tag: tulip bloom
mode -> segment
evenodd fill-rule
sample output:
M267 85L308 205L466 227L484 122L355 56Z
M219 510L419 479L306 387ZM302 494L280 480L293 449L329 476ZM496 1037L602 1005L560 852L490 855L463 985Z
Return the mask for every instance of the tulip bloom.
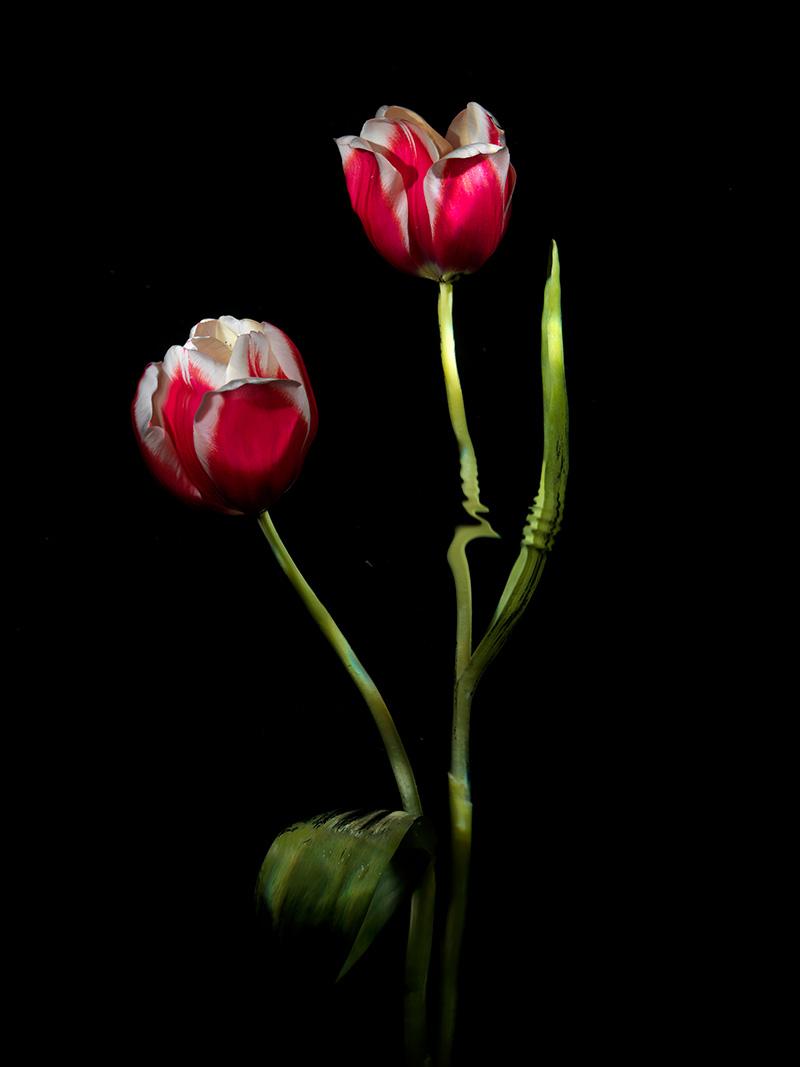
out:
M233 514L257 513L270 506L288 489L298 475L317 428L316 404L300 353L284 333L268 323L225 316L219 319L204 319L194 327L186 345L170 347L163 362L149 364L140 381L132 409L135 430L143 455L153 473L165 486L185 501Z
M470 103L452 122L445 139L416 113L401 107L382 107L374 118L366 122L360 135L338 138L350 200L373 246L397 268L442 282L478 269L495 250L506 229L515 178L503 132L491 114L475 103Z

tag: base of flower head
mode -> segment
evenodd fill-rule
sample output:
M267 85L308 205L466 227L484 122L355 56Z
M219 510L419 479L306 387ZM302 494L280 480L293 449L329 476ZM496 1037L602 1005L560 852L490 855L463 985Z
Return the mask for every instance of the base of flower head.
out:
M426 278L434 281L438 284L445 283L451 283L468 273L464 271L444 271L438 266L434 264L428 264L424 267L419 269L418 276Z

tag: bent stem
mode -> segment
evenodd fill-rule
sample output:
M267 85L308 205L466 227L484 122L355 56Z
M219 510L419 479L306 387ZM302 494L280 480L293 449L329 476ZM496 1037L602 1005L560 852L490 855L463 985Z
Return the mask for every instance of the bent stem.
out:
M453 294L452 283L441 282L438 307L442 363L451 422L459 450L461 484L464 495L463 507L475 524L457 526L447 557L454 580L456 600L456 634L453 726L449 786L451 821L452 877L444 940L441 1006L440 1057L442 1067L446 1067L451 1058L457 1006L458 969L466 914L467 890L471 845L472 809L469 782L469 727L473 688L463 682L472 654L472 598L471 579L466 547L473 539L499 537L483 515L489 510L480 502L477 461L469 432L456 359L452 312Z
M335 651L366 703L382 738L400 794L404 810L417 817L422 814L421 802L409 759L390 712L377 687L328 611L316 595L291 557L266 509L258 517L259 524L280 566L291 582L314 620ZM405 1011L406 1041L409 1064L421 1067L427 1062L426 987L431 945L435 884L432 865L412 898L406 962L406 988Z
M422 808L414 776L407 754L392 717L377 687L328 611L316 595L294 562L279 535L266 509L259 516L259 524L278 562L300 596L312 617L339 657L366 703L382 738L402 800L403 808L412 815L421 815Z

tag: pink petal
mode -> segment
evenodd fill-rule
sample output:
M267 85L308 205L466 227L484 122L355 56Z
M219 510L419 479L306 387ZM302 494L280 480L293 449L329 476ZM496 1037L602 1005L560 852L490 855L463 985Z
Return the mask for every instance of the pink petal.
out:
M440 156L448 153L454 147L435 130L418 114L406 108L395 106L383 106L377 111L376 118L381 119L387 119L393 122L403 122L410 123L422 130L426 133L438 152L432 157L433 161Z
M414 273L417 266L409 251L408 218L408 203L402 176L389 160L360 138L344 137L336 140L341 154L347 186L353 208L359 217L369 239L377 250L397 268Z
M432 166L425 183L425 193L433 225L433 256L444 277L477 270L497 247L507 223L509 155L507 148L493 149L489 145L477 146L473 145L455 150Z
M309 379L300 353L289 337L281 330L269 323L256 323L257 331L241 335L236 342L227 371L227 382L245 379L281 379L300 383L302 388L296 395L296 401L304 418L315 434L317 423L317 407Z
M227 382L249 378L285 378L289 377L282 370L278 360L272 351L268 337L262 332L260 323L257 332L242 334L237 338L228 364L226 376Z
M375 146L376 153L385 156L402 177L407 198L408 213L409 252L419 268L430 260L432 255L431 228L424 188L424 179L433 164L439 157L438 151L426 132L410 122L394 122L377 118L366 122L360 138Z
M447 133L447 139L453 147L462 147L474 144L488 144L504 146L506 142L504 132L492 115L477 103L470 102L467 107L453 120Z
M184 471L172 440L164 428L157 422L153 422L153 397L158 387L162 363L150 363L146 369L139 383L132 407L133 426L143 455L152 473L164 486L184 501L195 504L202 504L202 495Z
M284 377L292 381L299 381L304 388L297 396L301 411L309 425L311 438L316 434L318 419L318 412L313 390L302 358L299 351L287 334L270 323L262 322L261 328L268 339L271 352L279 366L279 372L275 377Z
M514 166L509 164L504 193L505 200L506 227L508 222L508 215L510 211L511 201L516 182L516 172Z
M423 177L431 165L439 158L441 154L424 125L420 127L413 122L393 121L387 118L377 117L366 122L361 131L360 138L374 145L385 148L391 161L402 173L404 167L410 168ZM388 108L387 112L403 110ZM447 151L451 151L451 146L447 145Z
M250 379L230 383L219 390L206 394L198 411L194 429L196 452L209 479L230 507L246 513L255 513L269 507L288 489L299 473L312 438L308 421L304 418L297 394L305 391L298 382Z
M160 427L169 439L185 476L198 492L204 504L229 511L228 506L222 501L199 461L194 447L194 420L201 403L209 391L224 383L224 367L198 352L174 346L168 352L162 364L157 364L157 384L152 396L151 425Z

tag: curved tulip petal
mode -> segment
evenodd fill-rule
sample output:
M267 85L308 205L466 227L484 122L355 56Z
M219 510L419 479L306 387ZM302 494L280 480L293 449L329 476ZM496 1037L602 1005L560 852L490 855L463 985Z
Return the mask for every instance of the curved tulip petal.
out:
M416 272L416 264L409 251L408 206L403 179L398 171L387 158L362 139L355 137L343 137L336 140L341 154L347 187L352 206L361 221L368 238L381 255L398 268L412 273Z
M409 252L418 268L430 261L432 254L430 220L424 192L424 179L433 164L439 157L439 153L427 133L412 123L391 121L376 118L368 121L362 130L361 139L373 146L377 155L385 157L402 177L407 201L407 227Z
M505 139L504 132L492 115L478 104L474 102L470 102L465 109L452 122L447 133L447 141L456 148L470 145L487 144L505 146Z
M269 342L270 350L279 365L279 373L275 376L302 383L303 389L298 395L298 402L309 426L309 431L312 438L316 433L318 422L318 411L313 391L302 359L298 350L289 337L283 331L269 323L264 322L261 326Z
M162 426L172 442L183 470L199 492L204 501L217 508L228 510L197 458L194 443L194 420L204 397L212 390L225 385L225 367L197 350L174 346L168 352L160 367L158 385L153 397L153 418L157 425Z
M508 225L511 206L511 201L516 182L516 171L513 165L509 164L505 187L504 227L504 232Z
M316 433L317 409L306 371L299 353L285 333L268 323L260 323L259 331L241 335L234 346L227 372L227 382L251 378L256 379L281 379L301 383L303 387L297 394L297 403L306 422Z
M232 316L221 316L219 322L223 325L233 330L237 336L244 333L255 332L263 332L263 323L250 318L238 319Z
M223 316L218 319L204 319L193 327L189 339L184 347L190 350L199 351L218 363L228 365L238 337L251 331L261 331L261 324L251 319L239 320L231 316ZM231 380L229 374L226 380Z
M153 412L153 397L158 387L162 363L151 363L147 367L139 383L133 404L133 424L142 453L152 473L169 490L188 503L199 504L203 502L202 495L186 474L170 437Z
M276 357L272 351L268 337L261 331L239 335L231 353L226 375L226 384L236 380L251 378L271 379L289 377L282 370Z
M246 512L267 509L288 489L298 475L312 436L298 396L303 390L300 383L278 380L250 379L228 383L219 390L205 394L194 424L194 438L197 457L207 476L230 507Z
M218 320L212 319L205 319L194 326L191 331L190 336L184 347L189 350L198 351L216 362L226 365L230 357L232 346L235 341L235 334Z
M417 126L411 122L399 122L381 118L377 118L366 121L359 137L374 146L382 147L392 163L403 176L407 187L418 178L422 178L432 164L440 157L440 153L426 130ZM448 151L453 150L448 145Z
M377 111L376 118L381 119L387 119L393 122L406 122L418 127L426 133L437 150L437 154L432 157L433 161L437 158L451 151L453 146L435 130L418 114L406 108L395 106L383 106Z
M477 270L495 250L505 230L507 219L507 203L506 194L509 165L508 149L485 144L456 149L433 166L425 179L425 193L432 223L435 258L445 277Z

